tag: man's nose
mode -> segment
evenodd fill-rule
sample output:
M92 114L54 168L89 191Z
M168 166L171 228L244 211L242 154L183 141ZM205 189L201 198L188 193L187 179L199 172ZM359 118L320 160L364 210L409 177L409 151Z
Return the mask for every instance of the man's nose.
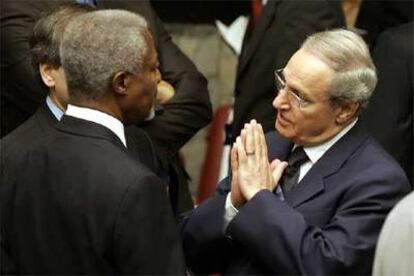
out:
M287 97L287 93L286 93L285 89L280 89L282 90L279 90L276 96L273 101L273 107L276 109L286 108L285 109L289 107L289 101Z

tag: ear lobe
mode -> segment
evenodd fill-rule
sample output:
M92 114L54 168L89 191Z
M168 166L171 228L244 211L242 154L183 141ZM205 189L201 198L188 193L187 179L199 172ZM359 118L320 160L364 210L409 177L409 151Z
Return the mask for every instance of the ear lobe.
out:
M55 85L55 79L53 73L55 69L52 65L46 64L39 64L39 69L40 75L44 84L50 88L54 87Z
M113 91L114 91L119 94L127 94L128 82L128 75L125 73L127 72L119 72L115 74L112 80L112 85Z

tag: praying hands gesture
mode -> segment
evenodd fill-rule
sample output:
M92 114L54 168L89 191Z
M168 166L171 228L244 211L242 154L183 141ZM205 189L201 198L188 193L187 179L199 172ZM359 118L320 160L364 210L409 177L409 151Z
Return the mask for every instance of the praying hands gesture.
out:
M278 184L284 169L287 167L287 163L275 158L269 165L267 147L262 127L253 119L250 124L246 124L240 135L234 144L231 153L231 166L232 172L231 195L232 204L237 208L241 207L244 203L252 198L255 194L264 189L272 191Z

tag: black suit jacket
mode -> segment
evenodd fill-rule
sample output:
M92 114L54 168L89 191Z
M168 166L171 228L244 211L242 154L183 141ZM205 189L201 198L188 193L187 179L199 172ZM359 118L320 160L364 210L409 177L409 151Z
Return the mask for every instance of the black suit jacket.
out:
M409 191L408 181L398 165L367 133L359 122L343 137L338 141L318 160L295 188L285 195L285 201L266 189L258 193L242 207L223 234L223 216L225 199L230 188L230 179L223 180L215 196L198 207L184 220L182 233L185 253L188 264L196 273L205 273L218 272L235 275L245 274L300 275L370 275L377 239L384 219L396 202ZM292 147L292 143L273 132L267 134L269 161L277 158L285 160Z
M58 122L56 118L52 113L46 104L42 104L38 109L33 116L28 119L27 121L1 140L0 139L1 159L1 171L7 169L9 165L13 165L19 163L21 159L30 149L35 147L40 142L42 142L54 131L55 127ZM125 134L128 150L135 159L146 166L155 173L162 176L164 172L158 159L156 151L151 140L146 132L135 126L130 126L125 128Z
M68 116L64 116L57 126L57 130L49 132L49 136L27 152L18 166L8 168L4 175L6 185L1 185L2 238L9 253L18 265L19 273L26 274L167 274L183 274L185 269L177 230L166 192L166 185L144 166L130 156L117 136L108 129L100 125Z
M247 32L244 39L242 52L239 61L236 78L233 129L233 140L238 136L244 124L255 118L263 127L266 132L274 129L274 123L276 112L272 105L275 94L274 70L282 68L286 65L289 59L309 34L331 28L343 26L344 20L339 1L327 1L269 0L264 9L259 21L251 33Z
M414 20L414 1L396 0L391 1L387 0L376 0L374 1L362 1L359 11L355 26L363 31L363 36L371 49L374 49L379 35L386 30Z
M378 75L378 84L367 110L363 115L372 134L389 153L398 161L405 171L412 185L414 174L414 82L413 76L414 44L414 23L411 22L389 30L384 32L379 38L374 53L374 61L377 67Z

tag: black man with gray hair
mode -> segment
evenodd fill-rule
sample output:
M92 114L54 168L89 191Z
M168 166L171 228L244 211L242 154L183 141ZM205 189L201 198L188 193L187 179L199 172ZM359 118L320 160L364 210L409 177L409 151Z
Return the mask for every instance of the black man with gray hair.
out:
M65 31L60 49L61 61L66 76L69 94L69 103L66 113L53 132L25 154L25 170L17 168L9 170L7 177L14 181L6 198L13 208L3 211L2 224L6 233L14 233L8 238L9 246L18 252L16 262L19 266L19 273L27 274L183 274L185 269L177 230L164 183L128 153L123 126L141 122L147 117L151 109L160 77L154 43L143 18L130 12L117 10L102 10L81 15L69 23Z

